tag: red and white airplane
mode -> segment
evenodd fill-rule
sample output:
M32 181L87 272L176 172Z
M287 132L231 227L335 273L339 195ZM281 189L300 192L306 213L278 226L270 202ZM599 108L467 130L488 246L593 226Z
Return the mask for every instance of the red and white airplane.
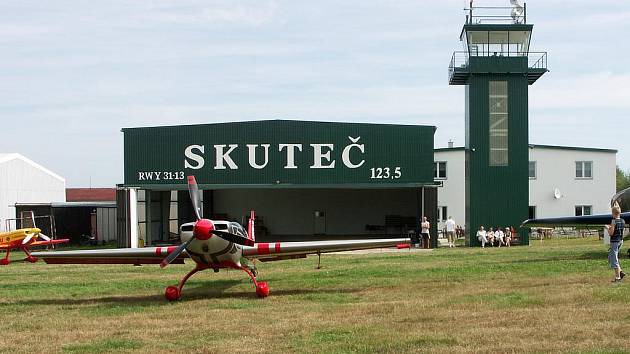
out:
M258 281L255 267L241 264L241 257L251 260L269 261L296 258L304 258L308 254L314 254L363 249L391 247L410 243L408 238L388 239L295 242L256 243L254 232L254 211L251 212L247 231L239 224L235 222L201 219L199 190L194 176L188 176L188 186L197 219L192 228L192 235L187 239L182 232L182 244L177 247L154 247L138 248L40 252L32 254L50 264L159 264L164 267L171 263L184 263L184 258L191 258L196 264L195 268L183 277L177 286L168 286L165 291L165 296L169 301L180 300L183 286L190 277L201 270L212 269L216 272L224 268L240 269L246 272L253 281L258 297L266 297L270 293L267 282Z

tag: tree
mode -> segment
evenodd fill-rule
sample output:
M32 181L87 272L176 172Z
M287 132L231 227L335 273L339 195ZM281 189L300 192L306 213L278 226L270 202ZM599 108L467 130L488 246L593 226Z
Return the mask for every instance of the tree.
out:
M630 187L630 171L628 172L624 172L618 165L616 168L616 191L620 191L626 188Z

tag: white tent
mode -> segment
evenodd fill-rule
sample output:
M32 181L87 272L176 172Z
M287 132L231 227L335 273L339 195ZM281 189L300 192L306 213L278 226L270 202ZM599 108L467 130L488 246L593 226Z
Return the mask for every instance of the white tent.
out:
M65 179L38 164L19 154L15 153L0 153L0 230L6 230L6 220L15 218L15 203L40 203L65 202Z

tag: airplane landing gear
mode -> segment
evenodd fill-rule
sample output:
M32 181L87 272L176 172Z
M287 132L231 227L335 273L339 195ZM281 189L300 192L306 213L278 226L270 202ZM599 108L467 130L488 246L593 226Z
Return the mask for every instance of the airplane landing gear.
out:
M175 301L180 299L181 295L179 288L175 286L167 286L165 290L165 296L168 301Z
M200 271L211 268L212 267L204 264L198 263L194 269L184 276L177 286L169 286L165 288L164 297L169 301L175 301L180 299L182 294L182 290L186 282L191 276ZM256 269L252 270L248 267L244 266L239 266L235 264L227 266L229 267L244 270L250 277L255 286L257 296L263 298L269 296L269 287L267 282L258 282L256 279L255 270Z
M252 270L251 271L248 267L240 266L242 267L237 267L244 271L249 275L253 282L256 288L256 292L257 296L263 298L268 296L269 294L269 288L267 282L259 282L256 280L256 276Z
M9 259L10 251L7 247L6 251L6 255L5 258L1 259L0 260L0 265L8 265L9 263Z
M38 261L38 258L32 256L29 250L25 248L21 248L21 249L27 256L25 259L25 261L27 261L31 263L34 263Z
M191 276L200 271L210 268L209 266L203 264L197 263L196 267L184 276L177 286L168 286L165 290L165 296L168 301L175 301L180 299L181 297L182 290L186 282Z
M268 283L266 282L259 282L256 286L256 292L257 296L263 298L268 296L269 294L269 290Z

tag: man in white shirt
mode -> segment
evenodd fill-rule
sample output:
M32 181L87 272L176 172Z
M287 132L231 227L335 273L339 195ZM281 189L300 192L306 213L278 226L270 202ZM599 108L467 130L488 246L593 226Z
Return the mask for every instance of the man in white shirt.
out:
M479 231L477 231L477 235L476 233L478 239L481 243L482 244L482 248L485 248L485 244L488 243L487 234L483 226L480 226Z
M446 232L448 241L448 247L454 247L454 241L456 226L456 224L451 215L449 217L445 224L446 228Z

